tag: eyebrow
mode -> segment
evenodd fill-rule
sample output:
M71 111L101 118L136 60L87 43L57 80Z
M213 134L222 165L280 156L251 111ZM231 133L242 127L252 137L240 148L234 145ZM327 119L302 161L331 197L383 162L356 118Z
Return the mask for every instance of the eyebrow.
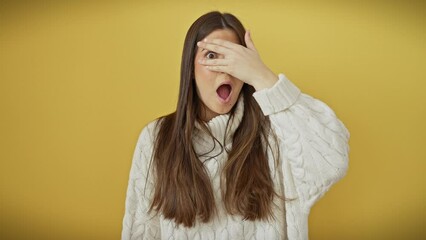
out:
M204 49L204 47L201 51L201 52L206 51L209 49ZM210 52L217 53L213 51L212 51Z

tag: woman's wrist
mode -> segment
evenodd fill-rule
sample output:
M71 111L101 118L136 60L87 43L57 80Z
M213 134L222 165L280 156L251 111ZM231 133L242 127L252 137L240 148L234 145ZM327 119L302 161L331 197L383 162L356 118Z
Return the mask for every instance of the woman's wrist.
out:
M270 88L275 85L275 84L278 80L278 76L270 70L268 68L268 71L260 77L258 82L254 84L253 85L256 91L259 91L266 88Z

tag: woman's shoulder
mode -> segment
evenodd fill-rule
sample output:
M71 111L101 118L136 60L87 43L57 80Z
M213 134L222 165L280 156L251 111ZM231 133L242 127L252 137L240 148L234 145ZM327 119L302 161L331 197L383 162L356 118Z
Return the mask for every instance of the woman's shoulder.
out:
M140 132L139 137L139 141L137 142L144 143L149 143L153 144L161 128L164 125L165 121L167 126L168 126L172 119L174 114L172 114L174 113L159 117L153 120L152 120L142 127L142 129Z
M159 126L162 120L161 116L160 118L159 118L152 120L142 127L142 128L139 135L138 142L142 144L153 143L156 136L157 135Z

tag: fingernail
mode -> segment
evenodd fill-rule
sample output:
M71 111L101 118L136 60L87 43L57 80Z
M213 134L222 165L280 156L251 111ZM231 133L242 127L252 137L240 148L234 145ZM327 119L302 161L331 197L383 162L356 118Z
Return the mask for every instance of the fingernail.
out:
M202 40L205 42L207 42L207 38L206 38Z

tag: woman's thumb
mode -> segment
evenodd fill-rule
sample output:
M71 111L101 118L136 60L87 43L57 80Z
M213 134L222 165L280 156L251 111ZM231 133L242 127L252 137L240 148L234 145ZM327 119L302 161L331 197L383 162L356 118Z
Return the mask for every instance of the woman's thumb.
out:
M257 49L255 47L251 37L251 33L250 30L247 30L245 36L245 41L248 48L253 50L257 51Z

